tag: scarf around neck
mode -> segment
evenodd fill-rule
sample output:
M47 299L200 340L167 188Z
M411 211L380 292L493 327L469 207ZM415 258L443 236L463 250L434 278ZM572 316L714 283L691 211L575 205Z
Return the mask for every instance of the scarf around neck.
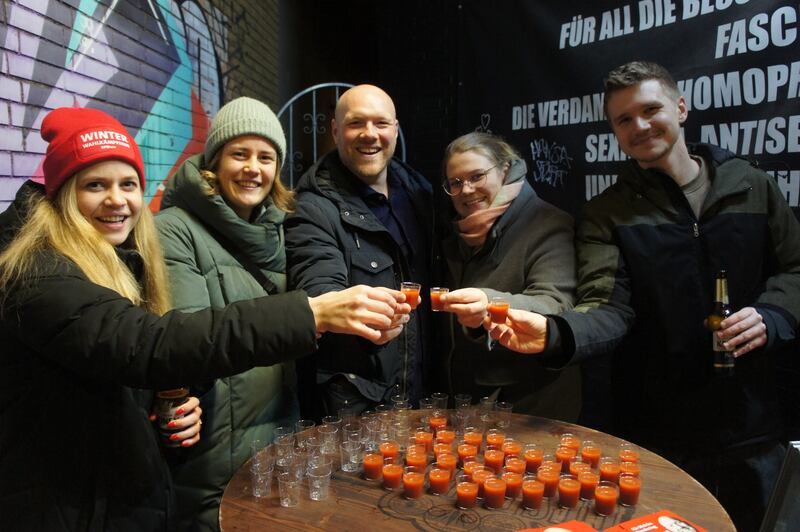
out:
M465 243L471 247L479 247L484 244L489 231L497 219L509 208L511 203L519 194L522 189L527 171L526 162L520 158L511 162L504 182L491 204L488 208L473 213L455 222L458 233Z

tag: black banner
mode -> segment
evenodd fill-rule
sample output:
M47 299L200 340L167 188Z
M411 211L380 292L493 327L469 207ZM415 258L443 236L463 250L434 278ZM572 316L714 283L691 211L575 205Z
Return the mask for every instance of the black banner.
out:
M459 29L459 133L477 129L500 134L520 150L530 167L529 178L540 196L577 216L583 203L615 182L620 162L626 160L603 114L602 80L610 69L632 60L649 60L662 64L673 74L689 106L689 116L683 131L688 142L711 142L755 161L773 175L797 215L800 190L800 60L797 56L800 24L800 5L794 2L767 0L676 0L537 2L529 0L484 1L472 0L461 2Z

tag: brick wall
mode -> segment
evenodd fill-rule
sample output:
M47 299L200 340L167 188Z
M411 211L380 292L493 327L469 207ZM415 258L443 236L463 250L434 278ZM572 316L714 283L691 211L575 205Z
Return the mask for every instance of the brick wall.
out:
M46 147L38 132L46 111L61 106L95 107L114 115L134 133L145 158L148 185L145 196L156 207L160 186L173 169L188 156L201 150L209 122L222 103L240 95L254 96L274 106L278 104L278 0L159 0L151 2L100 2L49 0L5 1L0 6L0 168L0 211L4 210L23 180L41 174L40 163Z

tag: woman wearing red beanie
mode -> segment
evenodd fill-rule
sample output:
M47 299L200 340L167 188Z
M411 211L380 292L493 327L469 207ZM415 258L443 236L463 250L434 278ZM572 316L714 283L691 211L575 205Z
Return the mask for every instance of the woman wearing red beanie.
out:
M396 336L405 320L394 315L411 311L400 293L361 286L313 299L298 291L233 303L223 308L187 314L170 311L165 269L151 215L143 202L144 168L137 144L120 123L98 110L63 108L51 112L42 123L42 136L49 144L44 163L45 187L24 186L24 195L0 219L6 246L0 255L0 467L0 511L4 525L14 530L168 530L173 528L173 492L144 403L149 393L140 389L164 389L212 380L283 360L288 351L298 356L314 351L317 336L327 331L354 333L375 340Z

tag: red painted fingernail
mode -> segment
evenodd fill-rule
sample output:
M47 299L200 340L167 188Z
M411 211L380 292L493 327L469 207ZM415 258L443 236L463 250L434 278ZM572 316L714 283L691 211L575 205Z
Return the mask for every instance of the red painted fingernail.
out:
M173 434L170 436L170 440L173 441L175 441L179 439L179 436L177 434Z
M168 422L167 427L172 428L173 428L178 424L173 420Z
M182 415L184 412L185 411L181 408L179 408L175 411L175 415Z

